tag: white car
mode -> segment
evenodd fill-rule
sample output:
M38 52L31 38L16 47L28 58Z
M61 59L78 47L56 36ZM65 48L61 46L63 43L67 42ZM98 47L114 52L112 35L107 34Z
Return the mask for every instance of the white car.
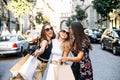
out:
M16 53L20 56L21 56L25 55L23 54L25 50L28 50L29 48L29 42L21 35L2 35L4 36L0 36L0 54L11 54Z

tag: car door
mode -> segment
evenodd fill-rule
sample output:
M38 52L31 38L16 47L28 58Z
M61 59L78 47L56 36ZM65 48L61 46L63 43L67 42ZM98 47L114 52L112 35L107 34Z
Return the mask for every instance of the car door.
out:
M108 36L108 44L107 45L109 49L113 49L112 48L114 41L114 36L112 31L111 30Z
M103 35L103 39L102 39L105 47L107 48L108 47L109 35L110 31L108 29Z
M25 50L28 48L29 44L27 40L21 36L19 34L18 39L20 42L20 44L24 51Z

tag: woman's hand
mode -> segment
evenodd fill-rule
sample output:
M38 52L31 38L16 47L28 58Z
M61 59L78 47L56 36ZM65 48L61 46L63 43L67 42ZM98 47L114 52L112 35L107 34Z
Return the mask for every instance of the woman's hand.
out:
M63 57L59 60L62 62L66 62L67 61L67 57Z
M40 54L40 51L38 50L37 49L34 53L34 54L37 58Z

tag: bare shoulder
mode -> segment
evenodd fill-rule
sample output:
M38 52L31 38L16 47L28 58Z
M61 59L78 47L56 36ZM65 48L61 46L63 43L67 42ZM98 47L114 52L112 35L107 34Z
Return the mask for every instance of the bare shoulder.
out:
M42 40L41 43L41 45L47 45L48 43L48 41L46 40Z

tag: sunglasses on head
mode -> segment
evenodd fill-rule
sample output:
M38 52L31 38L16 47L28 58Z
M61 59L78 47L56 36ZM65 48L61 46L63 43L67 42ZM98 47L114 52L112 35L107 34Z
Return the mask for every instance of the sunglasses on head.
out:
M50 28L46 28L45 31L49 31L54 29L52 28L51 26Z
M64 30L61 30L61 32L66 33L68 36L69 34L70 33Z

